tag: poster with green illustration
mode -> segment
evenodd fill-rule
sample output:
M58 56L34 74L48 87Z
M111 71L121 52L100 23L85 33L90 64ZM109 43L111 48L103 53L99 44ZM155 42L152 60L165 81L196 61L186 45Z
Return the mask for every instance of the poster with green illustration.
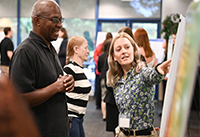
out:
M199 64L199 60L198 55L199 57L200 41L199 37L200 35L200 1L198 0L194 0L190 5L188 8L186 18L185 34L183 40L184 40L182 49L180 53L180 56L176 59L178 64L177 70L174 76L173 74L173 77L175 77L175 84L172 90L173 90L172 98L171 99L169 108L170 108L167 112L163 112L166 113L164 118L162 119L161 124L161 128L160 137L184 137L186 130L189 112L190 110L191 100L193 93L193 88L196 76L197 67ZM170 92L172 91L168 91L166 88L166 92ZM173 66L171 66L171 69L173 69ZM162 123L166 123L164 124L162 126Z

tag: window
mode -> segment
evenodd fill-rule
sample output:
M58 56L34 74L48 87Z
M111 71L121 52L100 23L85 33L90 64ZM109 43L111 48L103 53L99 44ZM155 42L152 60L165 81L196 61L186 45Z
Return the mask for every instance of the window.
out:
M20 19L20 26L21 24L20 28L21 32L20 35L21 41L22 41L27 38L29 34L32 29L31 15L32 7L37 0L21 0L20 3L21 4L20 7L21 12L20 13L21 18Z
M105 22L107 23L102 23L102 32L117 32L123 27L127 25L124 23L109 23Z
M132 30L133 34L136 30L136 29L141 28L145 29L147 31L149 39L156 39L157 37L157 23L133 23L132 26Z

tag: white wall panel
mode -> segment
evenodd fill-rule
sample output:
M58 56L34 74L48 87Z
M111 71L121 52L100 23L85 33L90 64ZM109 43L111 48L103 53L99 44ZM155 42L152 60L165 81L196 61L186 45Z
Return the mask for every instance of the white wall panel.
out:
M100 0L99 3L99 18L160 18L160 12L161 0L136 0L128 2L129 1L113 0Z
M0 17L9 17L7 18L12 17L17 17L17 0L0 0Z
M60 5L63 17L66 18L74 18L91 19L95 19L96 7L96 0L60 0Z

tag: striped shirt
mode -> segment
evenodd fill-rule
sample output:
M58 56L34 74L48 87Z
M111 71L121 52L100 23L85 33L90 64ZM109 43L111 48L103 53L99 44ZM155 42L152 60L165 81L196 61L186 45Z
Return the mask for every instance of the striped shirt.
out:
M70 93L66 92L67 99L68 111L68 116L71 117L76 117L81 118L84 116L86 109L89 98L89 93L91 89L91 85L89 81L84 73L84 72L83 68L76 63L74 62L69 62L69 64L65 66L63 70L64 70L65 73L70 74L73 76L75 81L74 90L71 92Z

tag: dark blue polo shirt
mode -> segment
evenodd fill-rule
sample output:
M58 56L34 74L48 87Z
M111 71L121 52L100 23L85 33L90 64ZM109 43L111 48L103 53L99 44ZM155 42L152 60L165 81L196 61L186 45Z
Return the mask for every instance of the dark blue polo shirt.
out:
M47 45L43 39L39 36L31 31L29 37L22 42L17 48L14 52L13 56L10 63L10 75L12 80L17 87L20 92L25 93L32 92L36 90L36 89L40 89L45 87L55 82L59 76L59 74L63 75L63 71L61 66L56 52L52 44L49 49ZM67 107L64 93L57 93L44 103L36 107L32 108L36 121L43 137L67 137Z

